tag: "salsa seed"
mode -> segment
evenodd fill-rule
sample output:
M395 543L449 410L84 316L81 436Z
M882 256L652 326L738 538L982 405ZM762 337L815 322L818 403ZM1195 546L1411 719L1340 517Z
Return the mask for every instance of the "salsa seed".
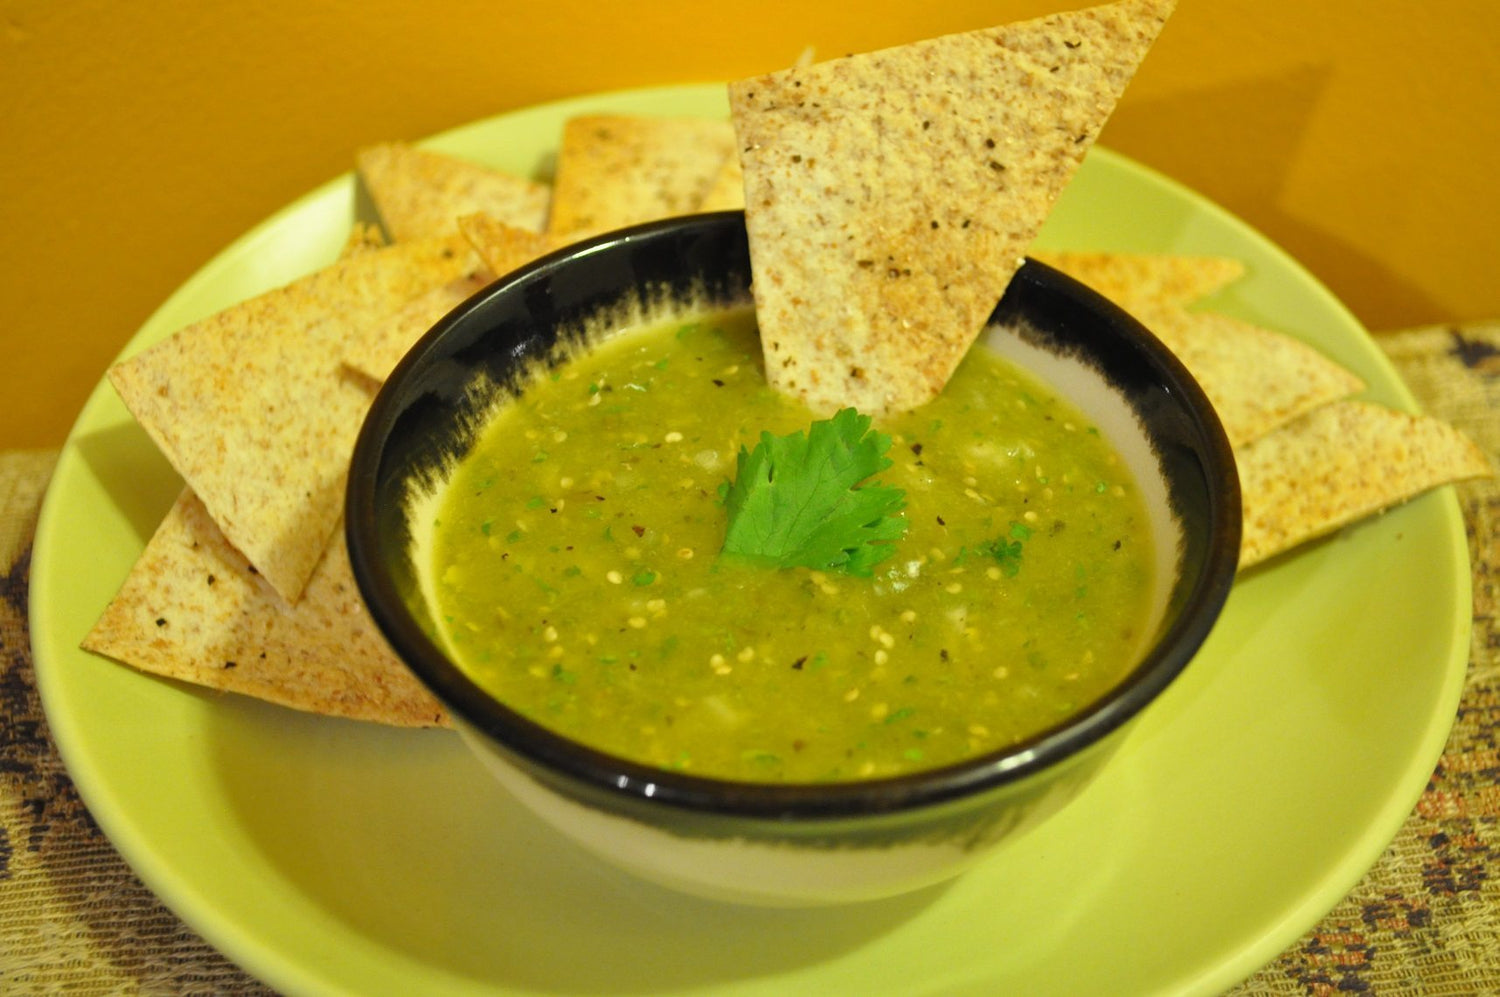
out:
M679 559L688 560L692 559L694 555L693 548L685 547L680 549L675 553Z
M979 724L973 724L968 727L968 732L975 737L984 738L989 736L990 732L988 728Z
M666 434L663 440L668 443L674 443L681 442L684 437L682 433L677 431L673 431Z
M1022 518L1028 522L1033 523L1038 521L1039 517L1037 513L1033 510L1028 510L1022 514Z
M569 489L573 487L574 483L574 479L570 477L564 476L559 479L559 487L563 489Z
M848 690L843 697L845 702L854 702L860 696L860 690L856 687Z
M887 663L889 659L889 653L883 648L876 651L874 655L874 660L877 665L883 665Z
M886 718L889 713L889 706L885 703L877 703L871 709L870 714L873 719L878 721Z
M558 638L558 632L554 626L548 626L543 632L543 639L547 642L555 642Z
M992 676L997 679L1004 679L1008 677L1009 673L1008 667L1002 665L994 669L992 673Z
M986 569L986 576L991 580L999 580L1002 576L1002 572L1000 568L992 566Z
M739 651L736 656L739 661L743 663L751 661L755 656L755 649L752 647L746 647Z
M961 592L963 587L961 582L955 582L950 583L944 587L946 592L950 594L957 594Z
M562 658L565 652L564 649L561 645L553 645L549 650L548 655L550 658L555 659Z
M638 629L644 628L647 624L647 620L643 617L636 616L628 618L628 624L631 628Z
M909 609L904 611L900 614L900 618L903 622L910 623L915 621L917 617L915 611Z
M647 601L646 606L647 610L656 615L661 615L665 613L666 603L664 599L653 599Z
M610 570L605 576L608 581L613 584L621 584L623 581L623 574L617 570Z
M829 595L834 595L838 594L839 590L838 586L828 582L824 582L819 586L822 592Z

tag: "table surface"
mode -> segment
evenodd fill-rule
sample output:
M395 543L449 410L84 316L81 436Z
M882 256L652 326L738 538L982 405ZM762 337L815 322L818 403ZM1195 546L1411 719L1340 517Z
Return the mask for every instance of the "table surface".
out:
M90 819L51 741L36 689L26 628L28 567L36 515L56 454L45 450L0 453L0 718L0 992L253 994L270 992L202 941L145 888ZM1315 995L1341 993L1461 995L1500 992L1500 882L1492 882L1489 863L1500 851L1500 630L1496 620L1497 570L1500 566L1500 482L1486 481L1455 486L1468 529L1473 569L1474 625L1467 682L1448 742L1425 791L1395 839L1356 888L1294 945L1231 993ZM1500 464L1500 322L1382 332L1375 337L1426 410L1461 427Z

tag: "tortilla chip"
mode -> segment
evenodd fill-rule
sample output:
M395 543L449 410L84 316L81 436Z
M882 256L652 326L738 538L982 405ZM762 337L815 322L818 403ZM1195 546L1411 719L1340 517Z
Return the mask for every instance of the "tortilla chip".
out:
M1241 484L1244 521L1240 563L1241 570L1368 516L1374 515L1437 486L1467 479L1492 476L1495 471L1483 451L1451 425L1431 417L1408 414L1363 401L1343 401L1324 406L1236 451Z
M619 115L592 115L572 118L565 123L559 148L547 233L562 240L699 210L703 197L734 149L734 133L727 120L660 118Z
M1126 0L1113 4L829 61L730 84L731 115L739 140L757 310L770 383L826 412L850 404L872 413L918 406L938 394L987 319L1040 228L1173 8L1173 0Z
M1174 307L1152 307L1137 303L1134 315L1179 358L1203 389L1218 414L1232 445L1247 444L1302 414L1364 389L1363 380L1301 340L1226 315Z
M485 214L472 214L459 219L460 230L491 271L498 276L502 276L562 246L564 242L545 234L531 232L509 225L502 220Z
M1241 261L1227 257L1085 251L1034 251L1030 253L1033 258L1073 277L1129 311L1133 304L1188 306L1232 284L1243 276L1245 268Z
M225 534L288 602L295 602L310 576L341 513L348 458L370 398L366 388L341 372L340 357L360 354L362 339L409 300L477 269L478 259L457 234L449 239L413 242L359 252L304 278L231 307L194 324L112 368L108 375L127 407L202 501Z
M297 606L289 608L221 534L201 502L186 488L145 548L122 586L81 646L147 672L219 690L239 693L309 712L410 727L449 725L446 711L390 651L358 596L341 530L334 537Z
M343 362L347 368L366 378L376 387L383 382L410 349L445 316L492 281L494 276L486 269L481 269L433 288L408 301L394 312L371 325L356 347L343 353Z
M394 141L360 149L356 156L357 171L375 206L385 230L395 242L453 234L458 216L483 211L519 227L539 232L545 224L550 196L549 186L434 151Z

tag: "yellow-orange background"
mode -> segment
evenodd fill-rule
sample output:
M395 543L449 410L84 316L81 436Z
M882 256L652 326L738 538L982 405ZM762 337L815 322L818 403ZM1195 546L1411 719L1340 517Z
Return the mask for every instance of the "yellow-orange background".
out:
M417 137L526 104L601 89L734 78L781 67L809 46L825 58L1086 4L1081 0L863 0L778 0L744 3L428 0L261 0L251 3L83 0L0 0L0 399L0 448L56 445L106 365L158 303L229 241L280 206L349 167L354 148L376 140ZM1258 227L1310 267L1371 329L1500 317L1500 283L1493 275L1500 249L1500 4L1485 0L1388 4L1359 0L1183 0L1101 141L1201 191Z

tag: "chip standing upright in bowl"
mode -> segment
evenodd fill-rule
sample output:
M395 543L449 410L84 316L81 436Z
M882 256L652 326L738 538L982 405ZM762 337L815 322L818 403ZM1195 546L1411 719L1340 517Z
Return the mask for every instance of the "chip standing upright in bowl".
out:
M1056 389L1110 442L1146 499L1158 621L1145 628L1138 659L1115 684L1058 721L1005 744L922 765L817 778L698 771L671 758L648 760L574 734L496 696L455 658L438 624L430 562L432 497L481 435L498 391L521 389L538 368L566 379L559 355L643 324L712 315L747 304L750 268L742 215L727 213L663 222L607 235L540 260L496 283L445 319L400 364L377 399L355 450L347 506L347 531L354 570L372 614L396 651L450 711L469 744L521 800L595 853L656 881L704 895L767 904L830 903L887 896L946 879L1065 803L1112 752L1125 728L1183 669L1211 628L1233 579L1239 535L1239 499L1229 446L1202 392L1165 349L1124 313L1069 279L1036 263L1024 266L993 315L984 343ZM655 568L644 562L636 572L604 567L600 590L640 597L640 625L613 617L596 631L593 654L630 656L610 632L650 631ZM717 570L755 572L802 590L891 582L890 568L911 559L898 540L868 576L806 567L726 564ZM672 657L732 690L734 677L756 666L759 650L742 661L719 648L678 646ZM551 671L547 624L528 620L542 629L510 645L530 658L519 668L543 684L569 687L566 665ZM871 664L900 634L899 610L884 642L863 619L850 637ZM915 715L855 697L864 724L898 730ZM522 516L539 517L530 540L563 549L570 541L546 528L556 514L543 498ZM670 448L672 426L644 425L640 447L653 453ZM595 503L580 472L568 472L575 490L562 509ZM1033 533L993 538L1024 549L1037 541L1021 505L1017 522ZM701 484L688 489L704 509L727 515ZM798 672L798 654L776 651L769 666ZM760 613L766 634L781 634L792 621ZM907 518L925 515L914 493L899 512ZM1008 657L987 662L989 673L1024 665ZM627 528L623 545L646 544L646 536ZM810 653L797 678L816 678ZM751 752L733 763L772 765ZM730 673L713 675L717 653ZM987 553L1002 579L1004 560ZM693 550L708 564L719 552Z

